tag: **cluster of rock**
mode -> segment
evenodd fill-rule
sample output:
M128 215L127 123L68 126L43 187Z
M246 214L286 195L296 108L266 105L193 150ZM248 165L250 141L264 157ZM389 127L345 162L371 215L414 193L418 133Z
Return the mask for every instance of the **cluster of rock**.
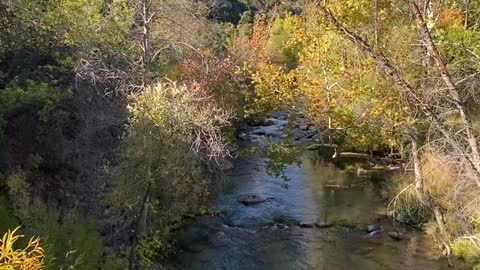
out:
M383 236L384 232L384 231L383 227L375 224L372 224L367 226L366 231L367 232L369 237L372 238L380 238ZM394 240L398 241L402 239L403 237L401 233L397 231L389 231L387 235Z
M260 119L256 118L248 120L245 127L237 134L238 139L242 141L248 141L259 142L268 137L278 140L288 137L292 138L293 143L322 142L320 134L316 126L304 118L304 116L300 113L280 112L271 115L265 118ZM294 115L291 121L287 119L289 115ZM287 129L287 124L288 126L291 129Z

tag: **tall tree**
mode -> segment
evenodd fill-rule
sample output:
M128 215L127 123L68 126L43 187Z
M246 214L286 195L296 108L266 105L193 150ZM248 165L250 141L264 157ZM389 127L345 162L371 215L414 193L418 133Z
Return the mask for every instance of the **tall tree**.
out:
M439 65L439 70L444 80L447 84L451 97L457 107L464 122L464 127L467 131L468 143L470 146L471 154L464 150L460 143L453 138L453 135L446 126L444 122L434 110L429 105L424 102L422 97L418 90L407 82L402 76L400 71L392 64L392 62L381 53L375 50L359 36L348 29L340 23L338 21L324 3L317 2L317 6L328 21L347 39L351 41L375 60L384 70L399 86L409 97L414 104L416 104L425 115L452 146L457 151L464 154L464 157L475 173L475 181L480 188L480 168L477 161L478 145L472 138L475 138L468 115L453 84L444 64ZM429 38L430 45L426 45L431 48L434 42ZM421 31L428 31L426 28Z

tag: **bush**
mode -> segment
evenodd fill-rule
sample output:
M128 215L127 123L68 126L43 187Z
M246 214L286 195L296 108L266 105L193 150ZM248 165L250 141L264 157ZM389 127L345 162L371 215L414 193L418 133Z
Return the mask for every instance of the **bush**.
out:
M213 105L209 99L184 86L157 84L132 98L128 133L122 144L121 161L118 166L112 168L112 175L115 181L113 190L106 201L111 207L111 222L126 230L118 233L141 240L136 248L139 261L146 265L152 264L154 260L162 258L170 249L171 231L178 227L184 217L199 210L207 193L207 182L204 172L205 165L216 164L228 155L222 128L229 125L228 115ZM130 228L135 228L133 236Z
M414 181L412 176L408 175L386 184L388 192L393 199L389 205L389 210L393 210L392 213L395 213L399 219L407 221L412 225L418 225L418 228L427 229L427 233L434 235L436 230L436 223L429 223L432 217L430 209L422 205L418 200L416 195L414 186L412 184Z
M470 263L476 263L480 262L480 250L476 244L468 239L458 239L453 242L452 247L453 254L457 257L461 258Z
M102 241L99 234L96 230L95 224L92 219L86 219L79 214L72 214L63 218L63 222L58 223L58 214L50 214L44 224L39 229L39 234L45 242L46 257L48 260L48 269L56 270L59 269L68 269L85 270L98 269L100 263L102 252Z
M19 249L19 245L18 241L25 237L16 233L20 227L17 227L14 231L8 230L0 240L0 269L5 270L21 269L34 270L39 270L43 269L44 259L44 251L41 246L40 240L37 238L31 238L26 245L20 245L23 247Z
M72 93L70 89L66 90L59 89L46 83L36 83L32 81L20 82L13 80L4 89L0 89L0 117L4 114L22 105L27 104L38 106L40 109L38 113L41 120L46 121L49 113L61 100L72 96Z

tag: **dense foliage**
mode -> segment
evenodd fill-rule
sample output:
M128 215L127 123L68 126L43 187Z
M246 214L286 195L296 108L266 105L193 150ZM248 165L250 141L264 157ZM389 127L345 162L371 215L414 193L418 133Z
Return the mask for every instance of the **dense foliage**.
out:
M27 234L41 237L46 269L130 269L147 268L168 257L173 250L174 233L186 217L209 212L205 205L212 173L220 169L227 158L236 155L232 133L241 123L280 110L300 111L319 128L335 139L340 148L365 152L381 147L400 154L411 161L414 175L394 182L392 189L394 212L407 212L439 240L447 251L472 263L480 263L479 239L480 195L480 156L478 146L479 111L480 5L477 1L448 0L444 1L349 0L343 1L291 1L89 0L0 0L0 178L2 230L22 225ZM264 151L268 156L266 167L271 174L288 180L284 173L287 164L296 163L300 151L289 147L288 135L284 144L269 144ZM28 245L38 249L37 241Z

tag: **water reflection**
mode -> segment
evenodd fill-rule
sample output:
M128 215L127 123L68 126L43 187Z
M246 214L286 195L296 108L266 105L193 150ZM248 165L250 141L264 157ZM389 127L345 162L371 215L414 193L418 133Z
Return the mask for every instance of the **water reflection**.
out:
M188 243L195 248L188 248L189 252L182 252L175 258L169 268L174 269L202 269L206 270L223 269L244 269L248 270L263 269L272 269L285 270L289 269L342 270L346 269L365 270L404 269L427 269L438 270L449 269L445 261L435 261L428 256L430 241L422 234L411 231L405 232L405 239L396 243L385 234L394 229L388 221L384 221L380 224L384 227L386 233L376 238L371 238L359 228L363 225L373 223L380 213L384 212L384 204L377 194L376 187L372 182L340 170L330 163L310 155L305 158L301 168L292 166L288 168L287 174L291 179L288 190L282 188L280 180L268 176L261 167L262 161L257 158L239 162L222 187L222 190L212 204L224 216L222 222L207 225L208 241ZM236 202L239 194L256 194L270 199L264 203L253 206L245 206ZM299 228L294 222L315 223L332 223L346 225L323 229L315 228Z

